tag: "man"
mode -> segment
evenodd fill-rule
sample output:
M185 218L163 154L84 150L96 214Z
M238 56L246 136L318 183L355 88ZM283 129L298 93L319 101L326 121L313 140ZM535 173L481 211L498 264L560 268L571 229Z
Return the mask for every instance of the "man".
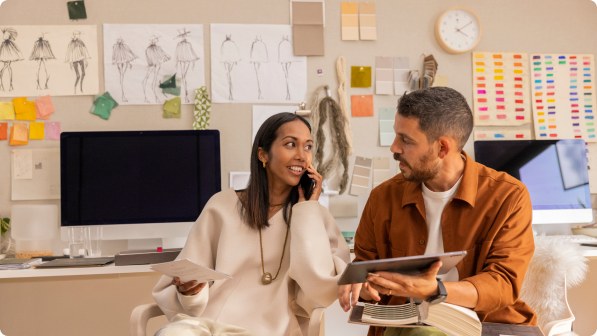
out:
M345 312L360 299L366 301L377 301L381 304L403 304L409 298L437 303L442 301L474 309L481 321L517 324L536 324L536 316L530 307L518 299L523 279L534 250L534 242L531 224L532 212L530 197L526 188L521 182L505 173L496 171L477 163L462 150L473 128L472 113L464 97L452 88L435 87L406 94L399 100L394 127L396 135L391 150L402 172L372 190L362 214L355 238L355 261L368 260L466 250L466 257L440 281L436 275L442 263L436 262L423 274L415 276L381 271L369 276L366 283L341 286L339 290L339 301ZM383 335L383 328L371 327L368 335Z

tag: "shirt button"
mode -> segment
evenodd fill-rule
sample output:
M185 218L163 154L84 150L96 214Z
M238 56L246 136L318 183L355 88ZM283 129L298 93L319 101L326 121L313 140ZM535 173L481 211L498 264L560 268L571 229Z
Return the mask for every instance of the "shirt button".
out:
M426 244L425 243L425 240L421 239L420 241L419 239L419 244L422 245Z

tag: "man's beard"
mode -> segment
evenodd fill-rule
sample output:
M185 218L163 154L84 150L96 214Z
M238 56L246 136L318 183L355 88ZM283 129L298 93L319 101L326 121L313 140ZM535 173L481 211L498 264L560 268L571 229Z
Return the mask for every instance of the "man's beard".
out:
M427 154L420 158L417 167L414 167L407 162L401 159L400 155L398 153L394 153L393 156L396 161L400 161L404 165L408 167L409 172L401 171L406 180L409 181L419 183L423 183L432 179L439 173L439 166L436 164L431 166L430 162L432 161L432 149L427 153Z

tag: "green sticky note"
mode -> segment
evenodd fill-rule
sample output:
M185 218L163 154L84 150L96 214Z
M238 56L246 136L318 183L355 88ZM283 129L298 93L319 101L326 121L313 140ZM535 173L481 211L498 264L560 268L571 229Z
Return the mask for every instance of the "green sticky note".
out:
M163 89L166 88L176 88L176 76L175 74L173 75L165 81L160 83L159 86L159 87Z
M356 87L365 88L371 87L371 66L351 66L351 87L356 88Z
M96 98L92 107L91 113L98 116L104 120L108 120L110 116L113 109L119 105L112 97L109 92L105 92L104 94Z
M72 20L85 19L87 18L85 6L84 1L80 0L81 1L68 1L67 4L68 14L69 12L69 18Z
M163 118L180 118L181 116L181 98L179 97L175 97L171 99L164 102L163 109Z
M162 92L165 94L169 94L175 96L180 96L181 89L180 87L176 87L174 88L162 88Z

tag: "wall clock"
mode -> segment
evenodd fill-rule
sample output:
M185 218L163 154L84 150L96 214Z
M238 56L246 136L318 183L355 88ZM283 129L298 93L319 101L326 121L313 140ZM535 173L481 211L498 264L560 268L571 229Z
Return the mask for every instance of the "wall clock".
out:
M480 21L474 13L461 9L453 9L445 12L436 20L435 31L436 38L440 46L449 53L458 54L470 51L480 42L481 30Z

